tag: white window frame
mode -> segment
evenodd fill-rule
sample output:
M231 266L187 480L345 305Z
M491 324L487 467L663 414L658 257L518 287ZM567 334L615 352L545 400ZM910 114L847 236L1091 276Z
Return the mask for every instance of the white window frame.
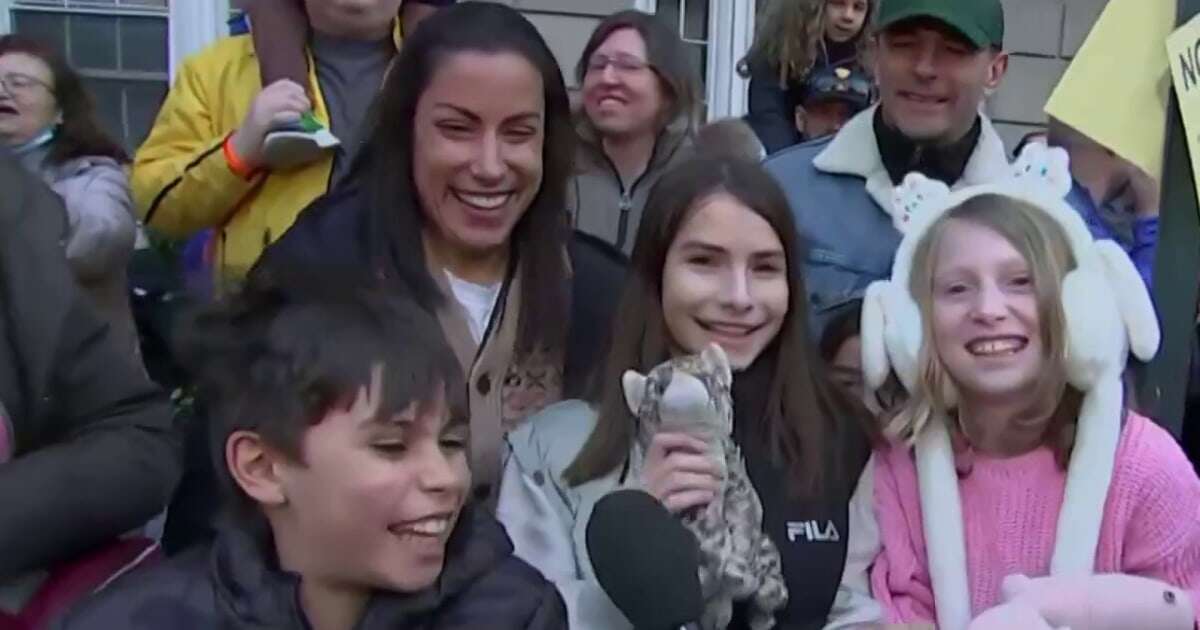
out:
M169 0L166 16L168 23L168 68L172 81L176 70L186 57L201 50L212 42L228 33L228 21L230 13L230 0ZM80 14L164 16L161 9L131 5L90 5L81 3L77 6L62 7L33 5L23 7L34 11L51 12L66 12ZM14 7L20 7L20 0L0 0L0 33L12 32L11 11Z
M710 0L707 48L707 75L705 79L707 108L709 120L741 116L748 111L747 81L737 73L737 64L749 49L754 37L756 0ZM634 8L647 13L656 13L658 0L634 0Z
M84 0L68 0L61 6L25 3L20 0L0 0L0 33L12 33L12 11L16 9L36 13L109 16L143 16L167 20L169 33L173 26L171 17L177 5L200 6L209 3L228 2L228 0L169 0L169 8L165 13L163 8L133 5L95 4L88 3Z
M168 15L161 8L145 6L89 3L85 0L67 0L64 6L47 5L24 2L20 0L0 0L0 33L12 33L11 13L14 8L32 12L51 13L64 13L88 15L165 17ZM171 4L178 3L182 0L169 0ZM210 1L228 1L226 0L198 0L199 2Z
M228 34L228 22L230 14L229 0L169 0L168 29L169 55L169 66L172 82L178 68L187 57L200 51L217 39Z

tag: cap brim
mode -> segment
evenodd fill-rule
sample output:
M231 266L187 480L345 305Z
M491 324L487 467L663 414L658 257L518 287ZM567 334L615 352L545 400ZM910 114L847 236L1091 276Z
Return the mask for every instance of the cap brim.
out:
M883 31L903 21L922 18L931 18L940 21L959 33L977 48L981 49L993 45L990 39L983 29L971 24L963 24L956 20L955 16L943 8L918 6L902 9L891 15L885 21L881 21L877 26L878 30Z
M847 103L855 107L864 108L870 104L870 99L851 92L821 92L808 95L804 98L804 103L820 102L827 101L838 101Z

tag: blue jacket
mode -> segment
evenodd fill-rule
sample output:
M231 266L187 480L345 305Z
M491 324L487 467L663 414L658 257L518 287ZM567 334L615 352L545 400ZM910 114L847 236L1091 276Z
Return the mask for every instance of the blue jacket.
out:
M894 226L891 214L893 184L882 161L872 123L877 105L855 116L835 136L805 143L771 156L763 165L782 185L792 210L806 252L805 273L813 332L820 334L832 313L849 301L860 298L870 283L890 276L893 259L902 235ZM963 176L952 188L983 183L1004 175L1009 164L1003 142L988 119L983 117L980 139L969 159Z
M1133 219L1129 236L1124 238L1104 217L1089 193L1079 182L1075 181L1067 199L1068 203L1080 213L1094 238L1099 239L1110 239L1116 242L1127 252L1146 285L1151 290L1155 255L1157 250L1159 217L1137 218Z

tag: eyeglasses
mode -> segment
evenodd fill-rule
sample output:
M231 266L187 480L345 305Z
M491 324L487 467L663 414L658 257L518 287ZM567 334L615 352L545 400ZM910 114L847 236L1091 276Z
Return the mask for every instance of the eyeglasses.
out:
M611 64L617 71L625 73L633 73L650 67L650 64L644 60L628 55L619 55L611 57L603 54L595 54L589 60L587 66L588 71L602 71Z
M38 87L44 88L53 95L53 88L47 83L33 76L21 73L12 72L0 76L0 87L11 94L22 93L27 93Z

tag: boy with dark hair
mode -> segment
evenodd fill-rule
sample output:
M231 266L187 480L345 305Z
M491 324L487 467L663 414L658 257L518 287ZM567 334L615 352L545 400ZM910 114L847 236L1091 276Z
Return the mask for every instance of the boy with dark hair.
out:
M417 628L566 628L565 610L555 588L514 555L507 534L487 511L466 502L470 476L466 455L468 440L463 377L435 322L416 306L365 292L327 290L309 274L296 274L305 284L258 278L237 294L195 316L180 350L196 374L219 436L214 454L232 501L213 547L191 550L153 568L126 576L64 621L61 628L300 628L318 630Z

